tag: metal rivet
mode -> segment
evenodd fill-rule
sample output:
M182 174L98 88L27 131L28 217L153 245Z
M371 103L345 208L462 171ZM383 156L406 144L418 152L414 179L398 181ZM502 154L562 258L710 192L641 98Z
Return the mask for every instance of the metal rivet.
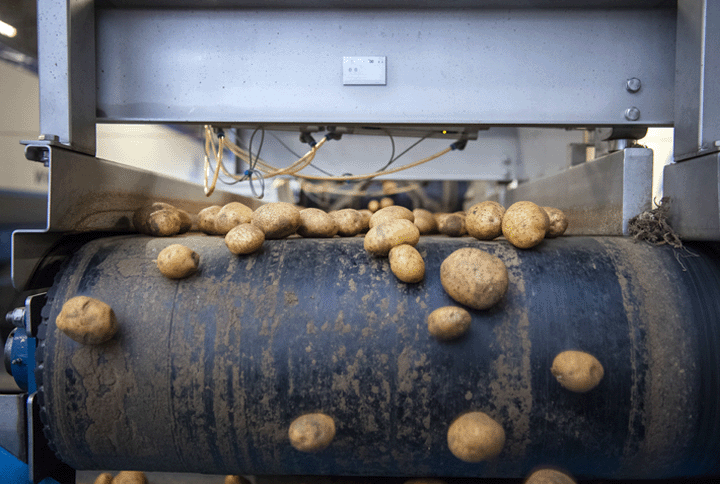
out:
M640 110L636 107L633 106L625 110L624 117L629 121L637 121L640 117Z
M639 91L641 87L641 82L639 79L635 78L629 78L626 83L626 87L627 91L634 93Z

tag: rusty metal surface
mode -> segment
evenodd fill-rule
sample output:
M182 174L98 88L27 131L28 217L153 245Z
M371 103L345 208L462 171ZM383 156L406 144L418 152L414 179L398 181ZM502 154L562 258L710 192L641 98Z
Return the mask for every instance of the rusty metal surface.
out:
M617 238L564 237L546 241L533 250L519 251L504 241L480 242L470 238L425 237L417 246L426 262L426 280L414 286L397 282L386 259L370 258L362 248L362 238L320 240L294 238L267 242L256 255L237 257L229 253L221 238L193 235L166 239L124 235L90 242L75 255L54 289L48 317L41 382L49 436L63 459L77 469L121 469L228 474L503 477L520 478L537 465L558 465L583 478L656 478L709 473L718 466L718 376L720 364L711 349L720 338L711 328L720 313L717 297L720 269L716 249L703 249L697 256L677 260L674 252ZM469 335L458 341L440 344L427 333L426 317L433 309L453 303L440 286L439 265L455 248L480 247L506 262L511 284L505 299L489 311L471 311L473 321ZM58 332L53 322L63 301L80 294L97 297L114 307L121 329L115 340L97 347L83 347ZM454 417L471 409L486 412L504 427L508 441L498 459L474 465L457 460L447 449L446 432ZM605 377L596 389L584 395L566 392L548 371L555 354L567 349L581 349L596 355L605 368ZM303 454L290 447L286 429L295 416L319 410L335 418L337 434L329 448L317 454ZM186 280L172 281L161 277L153 262L160 250L171 243L184 243L202 256L200 272Z

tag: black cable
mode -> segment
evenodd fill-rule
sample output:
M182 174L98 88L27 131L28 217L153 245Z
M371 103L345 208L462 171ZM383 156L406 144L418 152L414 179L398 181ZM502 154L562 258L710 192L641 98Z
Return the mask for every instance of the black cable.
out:
M271 131L269 133L285 148L298 159L302 157L295 152L277 136ZM309 166L324 174L328 176L334 176L333 174L326 171L314 165L314 164L310 163Z
M396 161L401 157L420 143L429 137L431 133L428 133L417 141L411 145L397 156L392 158L387 164L378 171L383 171L387 169L390 165ZM394 143L393 145L393 151L394 149Z

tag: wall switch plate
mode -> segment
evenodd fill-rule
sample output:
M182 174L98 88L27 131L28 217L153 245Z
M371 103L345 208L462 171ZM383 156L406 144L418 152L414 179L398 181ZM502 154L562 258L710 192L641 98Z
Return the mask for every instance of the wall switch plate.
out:
M342 64L343 70L343 85L386 85L386 56L344 56Z

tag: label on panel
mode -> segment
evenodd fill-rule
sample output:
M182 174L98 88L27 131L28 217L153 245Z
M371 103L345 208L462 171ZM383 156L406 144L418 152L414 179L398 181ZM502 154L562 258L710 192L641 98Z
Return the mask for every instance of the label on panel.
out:
M343 85L386 85L386 56L345 56L342 63L343 69Z

